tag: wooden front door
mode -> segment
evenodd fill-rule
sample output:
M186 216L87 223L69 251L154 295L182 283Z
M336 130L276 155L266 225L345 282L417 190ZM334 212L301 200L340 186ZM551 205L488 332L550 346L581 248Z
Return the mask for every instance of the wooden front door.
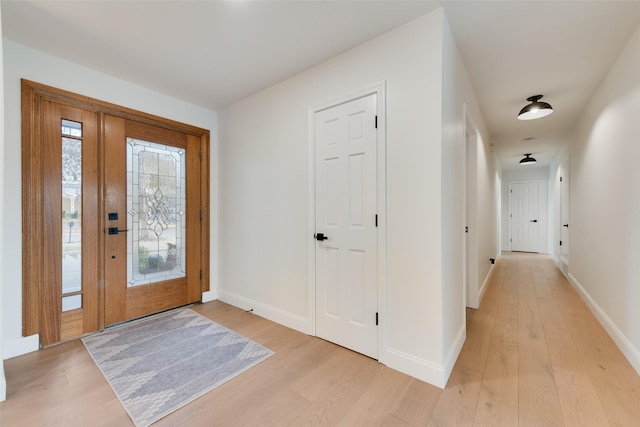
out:
M106 223L105 278L105 324L110 325L198 301L201 297L200 285L201 259L198 255L201 235L200 162L199 139L186 134L115 117L105 116L105 187L106 191L104 217Z
M98 328L97 286L98 277L99 231L97 227L98 205L98 115L94 112L46 100L42 105L42 142L36 155L42 163L42 206L43 220L29 233L39 231L42 259L41 270L44 286L41 291L42 307L42 344L46 345L78 336Z
M41 346L46 346L100 330L110 325L197 301L208 288L209 237L208 214L208 157L209 131L31 82L22 80L23 142L22 162L23 258L23 336L39 334Z

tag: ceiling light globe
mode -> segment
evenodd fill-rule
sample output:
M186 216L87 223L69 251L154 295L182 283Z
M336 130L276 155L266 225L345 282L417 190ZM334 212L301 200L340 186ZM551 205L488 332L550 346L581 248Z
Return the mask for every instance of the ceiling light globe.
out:
M531 102L521 109L517 117L520 120L531 120L541 118L549 115L553 113L553 109L549 103L541 101L540 100L544 95L536 95L526 99Z
M519 164L522 165L532 165L537 163L537 160L534 158L532 158L530 152L529 154L525 154L525 157L519 161Z

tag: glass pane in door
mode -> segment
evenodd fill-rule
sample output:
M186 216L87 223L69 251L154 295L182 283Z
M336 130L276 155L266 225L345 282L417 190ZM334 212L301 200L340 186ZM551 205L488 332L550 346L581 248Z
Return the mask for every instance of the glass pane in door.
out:
M131 138L127 138L127 246L127 287L137 286L182 277L186 275L185 244L186 232L185 149Z
M82 123L62 119L61 127L62 137L62 230L62 310L67 311L82 307L82 299L80 294L82 290L82 180Z

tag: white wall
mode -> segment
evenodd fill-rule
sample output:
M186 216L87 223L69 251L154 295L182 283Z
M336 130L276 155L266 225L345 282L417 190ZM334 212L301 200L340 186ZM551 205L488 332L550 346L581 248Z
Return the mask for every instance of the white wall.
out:
M538 202L539 214L538 220L539 228L538 253L551 253L549 242L551 225L550 226L549 177L549 167L533 167L526 165L517 170L507 170L503 172L502 189L502 248L507 251L511 250L510 237L509 214L509 185L511 182L528 181L535 181L539 182L539 198Z
M1 279L4 291L2 337L4 344L4 359L37 349L38 337L21 338L21 249L21 187L19 183L21 174L20 97L20 78L27 79L134 109L211 130L211 222L212 226L211 241L211 254L212 288L215 293L216 251L217 230L216 203L217 199L215 178L217 145L216 133L217 117L215 112L135 85L4 39L4 74L5 110L5 156L3 175L5 181L14 183L5 189L2 227L3 227L5 249L3 260L5 265L13 267L4 271Z
M474 165L467 170L474 185L467 190L473 192L473 224L468 235L473 237L473 257L470 261L474 266L472 286L477 297L481 285L489 273L489 258L495 258L498 252L497 225L497 206L498 196L494 182L496 174L495 155L489 150L487 132L481 110L478 105L473 88L449 27L446 21L443 29L444 41L443 74L442 163L442 283L443 345L445 369L450 372L466 335L464 294L465 226L465 171L466 166L465 147L465 123L474 127L469 131L475 135L472 157ZM475 306L479 303L476 297Z
M477 256L476 260L477 278L477 283L472 283L471 286L476 286L479 299L482 295L486 288L491 270L494 266L489 262L491 258L496 259L500 255L499 232L499 221L501 217L499 207L501 195L500 186L500 168L495 154L487 138L480 138L477 143L476 158L476 190L477 194L476 209Z
M387 175L387 252L386 301L380 302L386 336L386 350L378 357L387 365L437 385L444 385L448 374L445 358L456 356L464 319L460 265L462 245L462 219L461 194L463 158L463 104L470 101L478 120L482 120L471 87L441 11L436 11L368 42L335 58L220 111L220 262L219 295L222 299L305 332L312 332L313 309L309 303L313 285L309 261L312 257L309 202L313 192L309 187L309 160L313 155L310 149L308 119L309 109L322 106L380 81L386 81ZM451 74L443 88L444 68ZM445 186L442 180L452 178Z
M640 157L640 48L640 27L634 34L581 116L551 171L555 176L565 158L570 155L570 252L569 277L612 337L640 374L640 245L640 193L638 189L640 174L636 159ZM558 227L553 227L555 240L559 240Z
M550 205L549 230L549 252L552 257L562 272L566 275L568 274L568 266L560 258L561 223L561 210L562 198L560 178L562 174L562 163L569 158L568 144L566 142L556 155L556 158L549 168L549 201Z
M0 173L0 356L3 354L3 299L3 290L5 286L4 273L4 248L3 215L5 201L4 194L4 175ZM6 400L6 382L2 358L0 357L0 401ZM0 129L5 129L4 122L4 87L0 83ZM0 132L0 165L4 165L4 149L5 143L4 132ZM0 82L3 82L3 48L0 44ZM2 35L2 26L1 9L0 12L0 38Z
M308 112L311 107L320 106L377 82L386 81L387 111L387 316L382 321L387 332L387 353L380 356L388 365L434 383L442 383L441 300L441 150L442 12L438 11L383 35L329 61L220 111L221 136L220 141L220 298L246 307L306 332L310 332L309 281L309 157Z

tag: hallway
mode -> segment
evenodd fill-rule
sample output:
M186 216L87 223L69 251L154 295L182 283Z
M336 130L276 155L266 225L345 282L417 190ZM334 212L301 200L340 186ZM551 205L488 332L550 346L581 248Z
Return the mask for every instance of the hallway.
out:
M322 340L302 334L218 301L196 306L196 311L276 351L276 355L158 422L159 426L315 425L452 426L640 426L640 378L547 255L505 253L499 258L480 310L467 310L467 339L445 391L383 366L373 360ZM94 425L128 426L131 422L80 342L77 340L5 361L7 380L7 401L0 404L0 426L71 426Z
M456 425L549 426L640 426L640 378L573 288L547 255L504 252L500 258L479 310L467 310L467 339L449 381L438 402L430 425ZM458 414L455 420L450 420L453 412Z

